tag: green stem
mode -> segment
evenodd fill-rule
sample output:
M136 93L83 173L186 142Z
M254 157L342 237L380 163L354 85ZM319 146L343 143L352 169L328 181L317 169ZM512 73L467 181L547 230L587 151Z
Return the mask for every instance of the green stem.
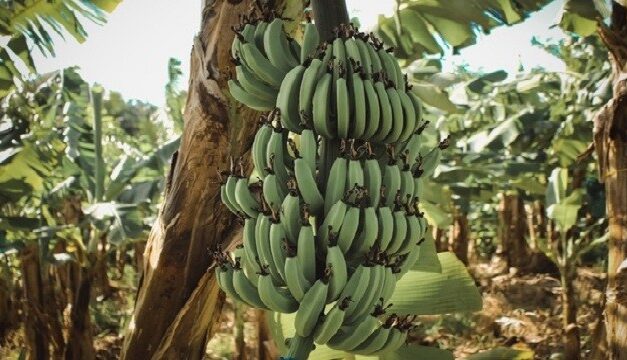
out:
M103 198L104 188L104 164L102 144L102 109L103 89L99 86L94 86L91 91L92 97L93 114L94 118L93 131L95 154L95 179L94 202L101 202Z

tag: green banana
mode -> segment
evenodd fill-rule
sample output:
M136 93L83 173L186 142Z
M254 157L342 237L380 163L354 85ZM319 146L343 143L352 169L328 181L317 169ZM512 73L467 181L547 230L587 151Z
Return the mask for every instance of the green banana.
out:
M314 334L314 339L315 343L322 345L326 344L332 336L334 336L340 328L344 319L346 309L351 301L351 297L346 297L337 302L324 316L324 319L320 325L316 327Z
M378 130L380 124L381 108L380 110L379 99L377 93L374 87L372 79L367 79L363 81L365 97L367 108L367 125L364 131L363 138L368 140L372 138Z
M276 97L277 93L275 89L266 84L244 64L236 65L236 77L239 84L246 92L270 104L274 104L276 101Z
M314 128L317 133L328 139L331 139L335 137L335 131L332 131L330 121L330 116L329 105L332 92L332 84L333 77L331 73L325 73L318 82L314 93L312 115Z
M288 40L283 29L283 20L279 18L275 18L272 22L270 22L264 34L264 48L270 62L277 68L287 72L295 66L295 64L289 60L293 57Z
M326 261L327 266L330 268L332 273L329 282L329 287L327 295L327 303L337 300L340 294L347 282L347 267L343 252L336 243L330 245L327 250Z
M314 55L317 48L320 42L320 38L319 33L315 24L309 22L304 25L303 40L300 55L300 60L303 64L307 58Z
M414 106L410 98L405 91L399 89L398 93L401 103L403 111L404 125L403 130L400 136L399 141L403 142L407 141L410 137L416 130L417 125L418 121L415 111Z
M360 221L360 208L356 206L350 206L346 212L340 228L339 230L337 243L345 255L349 250L354 239L357 233Z
M267 169L269 165L266 160L267 145L269 140L272 133L272 127L266 122L264 122L257 132L254 139L253 143L251 147L251 155L254 166L258 173L261 177L265 177L268 173Z
M270 237L270 230L272 221L270 217L265 215L262 215L257 218L255 229L255 236L257 252L261 263L269 265L269 271L274 283L278 285L284 283L274 261L272 253Z
M306 163L310 170L312 175L315 177L316 173L316 162L318 154L318 149L316 136L314 132L310 129L304 129L300 135L300 154Z
M351 351L356 354L364 355L368 355L383 348L387 341L390 336L391 330L392 325L396 322L397 316L395 315L391 315L382 326L378 328L365 340Z
M364 69L365 79L370 79L372 71L372 64L369 52L367 48L371 46L362 40L364 39L359 38L355 40L358 48L362 65L363 71Z
M373 85L378 97L380 113L380 119L379 126L375 134L371 138L373 141L380 142L384 140L388 135L392 129L394 120L393 115L392 108L384 83L381 81L376 81Z
M260 299L265 305L268 308L273 311L289 314L298 310L298 302L290 293L287 289L282 288L275 286L269 273L262 269L258 282L258 291Z
M261 21L256 24L255 31L253 36L255 45L256 45L259 50L265 55L266 55L264 47L264 35L266 31L269 24L265 21Z
M390 162L384 166L384 175L382 181L385 188L384 193L383 193L386 201L385 204L387 206L392 206L400 189L401 183L401 177L400 168L396 165L396 161L394 159L390 159Z
M281 85L276 101L276 107L280 109L280 117L282 125L289 130L296 133L300 133L303 129L300 123L299 103L295 100L298 99L304 72L305 70L304 66L298 65L286 74Z
M399 208L393 212L394 226L394 230L393 237L386 251L389 254L395 254L401 247L407 235L408 227L407 220L405 215L405 211Z
M374 207L369 206L362 209L361 220L362 218L362 226L359 237L354 241L349 252L352 258L358 258L369 251L372 246L374 245L377 238L378 230L378 220L376 215L376 211Z
M378 228L378 245L381 251L386 251L392 239L394 230L394 220L392 211L389 207L385 206L377 208L379 225Z
M234 268L233 277L233 285L234 289L241 298L247 303L254 307L263 309L267 308L265 304L261 301L259 296L258 289L246 276L243 270L238 266L237 261Z
M329 272L325 270L324 278L317 280L307 292L300 303L298 311L296 313L294 325L297 335L304 337L310 336L313 332L319 317L323 310L326 303L327 294L328 292Z
M312 285L310 281L305 278L303 269L300 262L298 257L294 256L289 256L293 254L288 253L285 263L285 274L286 278L285 280L287 288L292 295L297 301L301 301L308 290Z
M337 133L338 137L344 139L348 138L348 134L350 123L350 114L348 90L344 70L341 70L337 79L335 88L336 92L336 106L337 128Z
M378 317L385 313L385 309L377 305L373 312L367 316L366 316L353 326L343 328L328 342L328 346L335 349L341 349L347 351L351 351L367 339L375 330L380 324Z
M297 257L303 270L304 277L310 282L314 282L316 275L315 240L313 228L309 223L302 225L299 232L297 248Z
M311 120L313 112L313 101L316 88L321 76L325 73L320 72L320 68L324 66L322 60L316 58L311 61L303 74L301 85L299 91L299 98L298 105L299 113L303 118L303 113L306 118L302 120Z
M240 48L242 57L245 62L258 77L273 87L279 88L284 77L287 72L279 69L272 64L261 52L254 44L246 43L247 44L242 44Z
M228 83L230 94L239 102L255 110L262 111L268 111L274 107L274 103L270 100L261 98L253 94L246 91L237 80L229 80Z
M248 182L248 178L244 177L240 177L237 182L235 190L235 198L237 203L244 213L248 216L252 218L256 218L258 214L259 210L259 205L253 194L251 192L249 188Z
M348 169L348 159L341 156L334 160L327 180L324 206L325 210L325 214L327 217L331 207L343 198L347 187L346 184ZM338 226L335 230L336 232L339 228Z
M368 192L370 199L370 206L374 207L378 207L381 198L381 194L382 176L380 166L369 143L368 146L368 154L367 158L364 162L363 170L364 178L364 185Z
M398 90L392 87L388 87L386 90L391 105L393 117L393 125L391 130L387 137L384 140L384 142L389 143L394 143L398 142L403 131L404 123L404 118L403 109L400 98Z
M276 222L271 222L269 234L270 249L272 257L272 262L270 265L275 267L280 277L282 283L285 281L285 272L284 274L286 254L284 250L285 244L288 240L287 239L285 228L281 222L274 221Z
M324 207L324 199L317 186L316 181L307 161L303 158L296 158L294 165L294 169L297 185L298 183L298 189L305 203L309 205L312 212L316 213Z
M281 206L280 219L288 239L292 244L296 244L301 224L301 207L299 194L293 181L290 181L290 189Z
M362 138L366 129L367 123L366 104L365 91L362 76L362 74L357 72L352 74L352 80L349 85L351 88L351 92L353 104L353 117L352 126L350 130L350 137L356 139Z
M370 279L373 267L369 264L360 264L350 276L340 296L341 299L349 297L352 301L348 305L346 309L346 316L349 316L355 312L358 308L358 306L365 295L370 283Z

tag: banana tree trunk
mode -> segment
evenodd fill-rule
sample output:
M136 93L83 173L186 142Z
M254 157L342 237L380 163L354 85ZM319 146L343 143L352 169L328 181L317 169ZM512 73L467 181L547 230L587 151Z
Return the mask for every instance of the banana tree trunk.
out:
M569 271L565 269L561 269L562 273L561 277L562 289L562 308L563 306L562 316L564 343L564 354L566 359L578 360L581 358L580 351L580 340L579 331L576 320L577 320L577 308L574 285L574 276L573 271Z
M597 155L601 180L605 183L607 215L609 223L608 283L606 293L605 320L608 350L607 358L611 360L627 360L627 9L614 0L613 5L612 21L609 27L601 26L600 35L608 49L613 74L613 97L597 114L594 121L594 142Z
M453 224L450 229L449 242L449 250L455 253L458 259L466 265L470 264L469 263L468 255L469 251L469 234L467 214L457 210L454 215Z
M45 326L45 322L41 315L45 313L44 307L43 284L41 266L39 252L39 247L37 243L31 243L24 248L19 255L21 259L20 264L22 275L24 298L23 306L25 343L27 354L25 359L40 360L44 360L49 358L49 338L44 330Z
M246 13L255 1L204 0L202 11L201 28L192 48L188 96L184 113L185 124L180 147L173 159L168 179L162 208L149 236L144 255L144 268L138 291L134 314L127 331L121 359L160 359L165 358L200 359L218 321L224 298L215 280L210 252L221 243L228 243L238 231L235 219L221 203L217 173L227 167L227 156L243 156L250 149L258 113L244 108L237 108L226 90L230 74L234 72L230 56L230 47L234 34L230 28L238 23L240 15Z
M498 211L499 225L498 229L502 253L509 267L525 268L528 263L528 256L530 252L525 236L526 234L526 217L522 200L518 194L509 194L501 193Z
M93 337L89 309L93 278L93 273L92 269L77 264L76 267L79 274L70 315L70 324L69 335L64 356L66 360L91 360L96 358L93 343Z

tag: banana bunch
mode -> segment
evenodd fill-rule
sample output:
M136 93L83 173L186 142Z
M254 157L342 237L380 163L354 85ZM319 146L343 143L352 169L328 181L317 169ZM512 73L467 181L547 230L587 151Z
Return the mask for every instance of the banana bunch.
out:
M332 43L320 43L315 25L305 24L303 43L297 46L283 31L283 19L276 16L251 17L237 31L232 50L236 63L237 79L229 83L232 95L245 105L268 112L261 117L251 150L252 173L246 174L243 159L231 160L230 168L220 173L222 202L243 222L243 242L231 253L215 251L216 277L220 286L228 296L249 306L287 314L295 313L295 336L288 341L287 358L306 359L317 344L356 354L376 355L395 350L404 344L414 318L403 314L386 314L398 280L423 257L434 256L435 245L424 237L429 225L419 208L424 179L432 175L448 142L443 141L433 149L427 148L419 100L412 93L395 59L374 36L360 33L352 26L340 26Z

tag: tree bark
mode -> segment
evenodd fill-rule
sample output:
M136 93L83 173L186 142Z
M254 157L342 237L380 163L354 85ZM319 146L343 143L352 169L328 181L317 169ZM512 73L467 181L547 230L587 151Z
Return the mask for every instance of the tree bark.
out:
M45 312L44 306L41 264L39 258L39 246L35 243L31 243L22 250L20 256L21 260L20 262L24 295L24 301L23 303L25 344L27 352L26 359L39 360L49 359L49 339L45 330L45 321L41 318Z
M66 360L90 360L95 359L95 350L93 344L93 337L89 309L91 294L93 275L93 271L91 267L85 267L77 265L80 276L78 286L72 304L70 316L70 324L69 335L64 356Z
M469 235L467 214L457 211L454 214L453 224L450 229L449 244L449 250L455 253L458 259L468 266L469 239Z
M523 202L518 194L508 194L502 193L500 196L500 201L498 210L499 224L498 232L501 245L501 251L509 267L525 268L528 263L528 256L530 252L525 236L526 232L526 219Z
M609 51L609 56L612 66L613 88L613 97L597 114L594 121L594 143L597 156L601 181L605 183L607 216L609 221L608 283L606 293L605 320L609 360L627 360L627 192L627 9L614 1L610 28L601 25L600 34Z
M562 270L561 280L562 284L562 305L563 309L562 313L562 317L564 337L564 351L565 359L579 360L581 358L580 351L580 341L579 330L577 324L577 307L574 289L574 275L563 269Z
M230 55L230 47L234 34L230 28L237 24L241 14L248 12L254 1L205 0L202 10L201 31L195 39L191 54L191 66L188 95L184 115L185 124L178 154L171 167L162 208L149 237L144 256L144 268L138 291L134 315L127 331L121 359L179 358L184 359L199 359L203 356L206 343L212 333L221 309L224 295L220 292L215 280L210 251L233 238L236 228L235 219L221 203L217 171L227 168L227 156L239 157L246 154L252 142L258 113L236 105L225 90L229 76L233 71Z

